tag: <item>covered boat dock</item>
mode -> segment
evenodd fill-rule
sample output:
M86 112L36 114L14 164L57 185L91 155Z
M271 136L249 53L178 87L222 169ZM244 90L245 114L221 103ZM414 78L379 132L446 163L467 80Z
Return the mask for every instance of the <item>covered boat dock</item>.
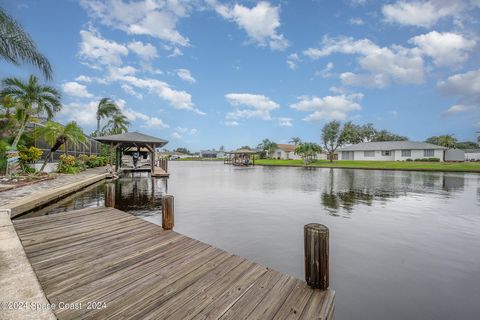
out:
M115 160L115 172L124 171L150 171L153 177L169 177L167 159L157 159L155 149L160 148L167 144L167 140L162 139L136 132L127 132L120 134L96 137L95 140L110 146L110 165L112 165L113 151L116 155ZM128 157L124 158L124 153L129 153Z

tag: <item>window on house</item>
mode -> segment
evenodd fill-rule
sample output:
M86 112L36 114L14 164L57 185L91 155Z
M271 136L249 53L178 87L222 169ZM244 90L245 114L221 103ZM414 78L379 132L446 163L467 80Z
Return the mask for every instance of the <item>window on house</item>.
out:
M364 151L364 157L374 157L375 155L375 151Z
M433 157L434 155L434 150L432 149L427 149L425 150L424 151L424 157Z
M382 151L382 156L390 156L391 155L391 151Z
M402 150L401 152L401 156L404 157L411 157L411 150Z

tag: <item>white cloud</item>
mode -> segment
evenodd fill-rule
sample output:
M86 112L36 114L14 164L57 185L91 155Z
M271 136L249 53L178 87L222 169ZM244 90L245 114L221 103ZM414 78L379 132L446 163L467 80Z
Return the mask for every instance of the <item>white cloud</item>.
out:
M234 126L239 126L239 123L236 121L225 121L225 125L227 126L236 127Z
M387 75L382 73L374 74L357 74L350 72L340 73L340 79L343 85L349 86L353 86L375 88L383 88L389 85L391 79Z
M290 69L294 70L297 69L298 65L299 62L301 61L299 55L296 53L292 53L294 54L290 54L287 58L287 65L288 65Z
M149 128L158 128L162 129L170 127L169 125L164 123L161 119L139 112L131 108L124 108L125 101L121 100L115 102L119 105L121 109L123 114L126 116L129 121L141 121L141 126Z
M293 126L292 121L292 119L290 118L285 117L281 117L279 118L278 119L278 125L281 126L287 127L291 127Z
M181 79L187 82L191 83L195 83L196 81L196 79L192 76L190 71L187 69L177 69L176 72L177 76Z
M93 66L98 68L98 64L105 65L122 65L122 56L126 56L128 53L128 49L122 44L117 43L117 42L105 39L95 30L91 29L92 30L81 30L80 33L81 37L80 50L79 54L81 58L85 60Z
M473 108L472 106L458 105L453 105L444 112L444 114L449 115L453 115L455 114L467 112L473 110Z
M98 103L95 99L86 103L77 102L73 102L66 104L64 104L62 109L59 113L59 117L62 117L66 119L66 121L76 121L79 125L92 128L96 125L96 114Z
M351 23L349 24L356 25L363 25L364 23L364 21L360 18L352 18L354 17L350 18L349 22Z
M178 32L177 27L178 19L188 16L191 6L189 1L176 0L162 1L147 0L131 2L125 2L122 0L109 0L105 1L99 0L81 0L81 5L86 9L90 16L98 20L104 25L121 30L129 34L138 35L148 35L168 42L176 45L185 46L189 46L189 40Z
M170 135L176 139L182 139L186 136L193 136L197 134L199 132L198 129L194 128L177 127L173 133Z
M383 87L391 81L402 83L409 83L418 84L424 82L424 74L423 61L421 53L418 49L410 49L395 45L388 47L380 47L368 39L354 40L353 38L343 37L334 39L326 37L322 43L322 48L310 48L304 51L304 54L312 59L316 59L328 56L334 53L351 54L359 56L357 60L362 69L368 72L364 74L344 73L344 84L366 85L373 86L371 83L364 83L359 79L377 79L378 87Z
M441 81L437 84L441 91L448 95L456 96L460 100L457 104L452 106L447 110L444 113L448 115L469 111L480 110L480 68L479 70L475 70L464 73L452 75L446 81Z
M138 55L141 59L145 61L149 61L154 59L158 57L157 49L152 44L148 43L144 44L143 42L139 41L133 41L128 44L128 48L133 52Z
M77 77L76 76L75 81L88 83L92 82L93 79L91 77L83 75L81 75Z
M133 75L112 75L111 73L109 80L112 81L118 81L131 87L134 87L146 90L151 93L155 93L155 94L169 103L174 109L188 110L192 111L200 115L204 115L205 113L196 108L192 100L192 96L188 92L174 89L166 82L150 78L140 78Z
M480 97L480 69L464 73L452 75L445 81L440 81L438 84L439 88L444 92L451 95L464 96L473 96Z
M316 72L315 75L320 76L323 78L327 78L332 76L332 73L329 71L333 70L334 66L335 65L331 62L328 62L325 67L325 68L320 71Z
M126 84L122 84L121 87L127 94L134 96L139 99L143 99L143 95L142 94L135 91L131 86Z
M440 19L457 14L463 9L463 5L462 1L405 1L401 0L391 4L383 5L382 11L386 21L403 25L406 25L422 27L430 27L437 23Z
M252 42L256 43L260 46L268 46L273 50L283 50L288 47L289 43L283 34L278 33L277 28L281 26L279 12L280 10L278 6L273 6L269 3L265 1L261 1L256 4L256 6L249 8L239 4L235 4L232 8L226 5L220 4L215 0L207 0L208 3L224 18L234 22L241 28L245 30Z
M85 98L89 98L93 97L93 94L89 93L86 86L77 82L67 82L62 85L62 90L68 95L76 97Z
M422 53L431 57L436 65L441 66L453 66L461 63L467 60L468 56L468 52L474 48L476 43L475 40L466 39L462 35L450 32L440 33L436 31L433 31L426 34L415 36L408 41L418 46Z
M359 93L355 93L355 94L319 97L315 96L311 97L307 96L298 97L298 102L291 105L290 107L299 111L310 112L310 114L303 120L310 121L314 121L334 119L345 120L350 112L361 110L361 106L358 102L363 98L363 94Z
M280 106L269 98L263 95L259 95L246 93L230 93L225 96L228 102L233 106L240 106L245 107L242 109L238 108L233 112L227 113L226 117L229 121L233 120L237 120L243 118L256 118L266 120L270 120L271 118L270 112L275 109L279 108Z

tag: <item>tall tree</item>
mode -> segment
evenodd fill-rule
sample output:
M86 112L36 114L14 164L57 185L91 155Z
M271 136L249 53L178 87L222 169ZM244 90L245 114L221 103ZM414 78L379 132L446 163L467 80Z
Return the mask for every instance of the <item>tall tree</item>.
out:
M36 128L35 133L40 136L44 138L45 140L51 147L40 170L43 171L48 162L51 154L59 149L63 145L67 143L73 145L77 146L82 145L87 146L88 139L87 138L80 127L74 121L70 122L64 126L58 123L51 121L47 121L44 126Z
M377 131L372 141L378 142L385 141L407 141L408 139L408 137L395 134L390 132L386 130L379 130L381 131Z
M340 146L344 144L345 140L345 136L341 129L341 125L339 121L334 120L330 122L326 123L322 129L322 140L324 147L328 154L328 158L330 159L330 162L333 162L334 153Z
M99 103L97 107L96 115L97 119L97 135L100 135L100 122L102 119L111 117L118 113L120 110L118 106L109 98L102 98Z
M316 160L317 154L321 152L323 150L322 149L318 144L314 143L310 143L306 142L308 143L303 143L298 145L295 149L295 154L299 155L303 160L305 165Z
M60 101L61 97L60 93L53 87L39 84L37 76L31 75L26 83L18 78L7 78L2 81L4 88L2 91L2 95L11 97L16 100L16 115L18 120L19 118L20 127L14 140L11 146L16 147L25 130L26 125L32 116L39 115L46 113L48 121L52 118L56 112L60 111L62 106Z
M23 63L29 63L40 69L47 79L51 79L53 74L51 65L46 57L39 52L36 45L28 33L10 16L0 7L0 58L16 65Z
M461 149L476 149L480 147L478 143L471 141L462 141L464 142L459 142L456 144L456 148Z
M269 139L265 139L256 147L259 149L265 152L267 156L269 154L274 151L276 147L277 149L277 144L274 142L269 140Z
M108 120L107 124L103 127L102 131L107 132L109 133L107 134L119 134L128 131L128 127L130 123L126 117L126 116L120 113L120 112L116 112L118 113L113 114L111 118Z
M449 135L442 135L438 137L439 139L439 145L448 148L455 148L457 141L457 140L453 135L447 134Z
M302 144L302 142L301 138L297 137L292 137L289 142L289 143L293 143L296 147L297 146Z
M432 136L425 140L425 142L449 148L453 148L455 147L457 143L457 139L452 135L442 135L438 136Z

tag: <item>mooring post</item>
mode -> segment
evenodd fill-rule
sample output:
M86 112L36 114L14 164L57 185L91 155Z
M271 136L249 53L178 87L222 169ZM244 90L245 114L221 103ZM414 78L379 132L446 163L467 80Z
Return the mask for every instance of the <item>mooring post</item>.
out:
M170 230L173 228L174 224L174 197L171 195L164 195L162 199L162 228L165 230Z
M304 239L305 261L305 279L308 285L314 288L318 288L324 290L329 287L329 229L324 225L316 223L312 223L304 226Z

